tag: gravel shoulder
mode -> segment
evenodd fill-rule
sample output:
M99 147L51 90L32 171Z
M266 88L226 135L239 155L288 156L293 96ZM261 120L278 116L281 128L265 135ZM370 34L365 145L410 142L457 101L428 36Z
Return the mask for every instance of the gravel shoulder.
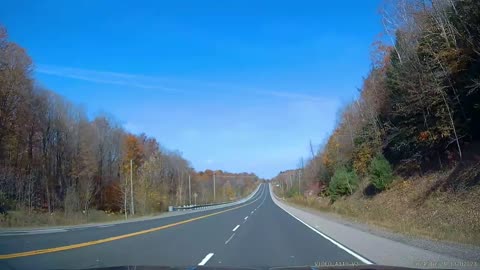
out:
M457 243L450 242L436 241L392 232L380 227L374 225L357 222L333 213L324 212L306 207L293 204L293 203L282 201L290 206L314 215L320 216L336 222L345 226L347 226L381 237L385 238L405 244L441 254L454 257L465 260L478 261L480 257L480 247Z
M350 249L372 261L377 264L381 264L404 267L427 268L470 269L480 269L480 247L453 243L435 241L413 237L387 231L381 228L367 224L356 222L331 213L327 213L289 203L275 197L272 191L272 198L277 205L304 222L339 242Z

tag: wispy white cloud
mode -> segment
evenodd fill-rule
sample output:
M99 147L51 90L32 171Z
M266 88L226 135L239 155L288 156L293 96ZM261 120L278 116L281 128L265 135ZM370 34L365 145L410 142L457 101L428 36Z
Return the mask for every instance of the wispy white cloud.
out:
M277 97L290 99L299 100L303 100L313 102L322 102L322 103L327 101L325 98L306 94L295 93L291 92L279 91L263 91L260 93Z
M205 163L211 165L214 161L212 159L209 159L205 160Z
M42 74L96 83L127 86L136 88L158 90L176 93L189 93L199 88L206 89L224 91L233 91L241 93L248 93L257 95L261 95L291 100L299 100L320 103L328 101L322 97L311 95L286 91L272 90L230 83L206 81L183 80L154 76L149 76L137 74L124 73L67 67L50 65L37 65L36 72Z
M83 69L69 67L65 67L46 65L38 65L36 68L36 72L43 74L92 82L97 83L128 86L145 89L152 89L173 92L182 92L181 90L166 86L166 79L158 77L124 73Z

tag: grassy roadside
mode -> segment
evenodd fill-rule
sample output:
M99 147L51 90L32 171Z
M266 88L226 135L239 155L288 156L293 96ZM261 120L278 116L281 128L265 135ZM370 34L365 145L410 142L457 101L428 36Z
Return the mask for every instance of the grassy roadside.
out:
M104 223L124 220L125 218L124 213L112 212L90 209L87 216L81 212L75 212L67 214L61 210L50 213L34 210L29 212L26 208L13 211L8 211L8 215L0 215L0 228L42 227L59 226L66 226L87 224L94 223ZM133 217L129 215L129 219L133 218L148 217L159 215L166 212L151 212L153 213L137 214ZM239 200L251 194L257 187L257 184L247 189L246 195L232 200L231 201Z
M86 224L91 223L99 223L117 221L126 219L124 215L120 213L111 213L98 210L90 210L88 216L80 212L72 213L67 215L62 211L53 212L52 214L42 212L34 211L30 213L25 210L18 210L14 211L9 211L7 216L0 216L0 228L19 227L65 226ZM139 215L134 217L140 217Z
M332 204L329 198L319 197L303 197L297 196L285 199L289 202L327 212L335 213L352 220L385 228L390 231L408 235L424 237L430 239L469 244L480 246L480 185L472 189L456 192L446 192L436 191L432 193L427 193L443 175L432 174L427 176L394 182L388 190L371 197L365 196L362 191L367 186L367 181L363 181L359 190L350 196L341 198Z

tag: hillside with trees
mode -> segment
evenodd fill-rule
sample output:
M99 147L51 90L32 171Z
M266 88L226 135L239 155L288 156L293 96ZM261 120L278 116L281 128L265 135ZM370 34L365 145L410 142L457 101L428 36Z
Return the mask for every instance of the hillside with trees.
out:
M145 134L136 135L124 130L120 124L109 116L101 115L89 120L84 109L70 102L54 92L44 88L33 77L33 62L23 48L8 40L6 28L0 28L0 226L13 226L75 223L95 221L94 214L100 218L106 213L113 218L134 215L147 215L167 210L169 205L186 205L192 203L188 187L189 177L191 184L191 195L195 194L197 204L234 200L252 192L257 184L257 177L252 174L231 174L217 171L216 195L214 200L212 171L196 172L180 152L168 150L162 147L156 139Z
M385 32L380 41L374 42L371 69L364 79L358 98L344 107L335 129L319 152L313 152L309 162L296 170L301 177L301 191L284 173L276 177L281 195L289 197L300 195L297 201L306 203L308 191L316 194L308 203L357 218L364 216L372 222L398 230L444 239L480 244L480 229L478 221L480 216L479 186L480 180L480 0L442 0L422 1L402 0L384 2L380 9Z

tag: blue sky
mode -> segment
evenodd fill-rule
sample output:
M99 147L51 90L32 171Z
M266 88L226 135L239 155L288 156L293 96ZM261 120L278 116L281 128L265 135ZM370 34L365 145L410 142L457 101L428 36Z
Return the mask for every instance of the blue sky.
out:
M300 158L309 156L309 141L318 146L325 140L334 127L338 110L355 96L370 66L371 43L382 30L377 12L379 1L245 1L137 1L128 3L121 1L19 1L6 1L0 11L0 23L7 27L11 39L26 48L35 63L35 76L42 85L85 107L90 117L105 112L113 116L128 130L134 133L144 132L155 137L166 148L180 150L198 171L208 168L240 172L254 172L263 177L274 177L279 171L296 167Z

